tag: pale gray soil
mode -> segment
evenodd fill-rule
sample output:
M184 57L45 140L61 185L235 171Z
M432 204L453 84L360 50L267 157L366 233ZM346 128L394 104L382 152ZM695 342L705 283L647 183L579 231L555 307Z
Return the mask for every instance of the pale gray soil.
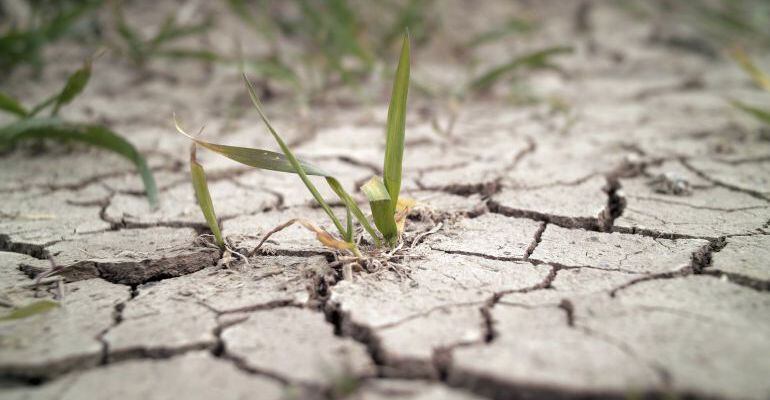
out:
M142 75L109 54L97 62L90 88L65 112L70 118L104 120L144 151L159 181L161 208L151 212L131 165L115 155L79 146L38 153L23 148L0 157L0 294L4 304L25 304L42 297L60 300L60 308L25 319L0 322L0 399L274 399L283 398L418 399L660 397L767 399L770 393L770 143L755 122L731 108L724 99L732 97L770 103L736 66L650 41L652 25L607 7L595 7L588 33L573 32L573 6L540 9L552 22L537 37L484 48L489 65L505 60L514 52L547 44L573 44L577 52L558 59L565 72L542 71L528 74L525 83L543 98L557 97L570 107L567 113L554 112L548 104L514 105L500 92L464 102L451 132L440 129L452 118L442 98L429 101L414 94L408 118L404 191L420 203L409 219L400 265L373 273L355 272L350 280L309 232L293 227L274 235L259 255L222 266L220 253L195 238L208 231L194 198L187 167L189 141L173 132L170 115L175 111L191 131L206 122L205 138L221 143L276 148L251 109L229 122L225 112L233 97L248 106L237 71L230 67L205 68L193 62L174 67L159 61L153 69L171 71L173 79ZM380 170L387 99L377 93L368 104L343 91L325 101L297 111L288 97L267 104L269 115L297 152L336 173L351 191ZM248 252L269 229L292 218L303 217L332 228L296 176L252 170L200 150L225 236L238 248ZM72 46L50 50L58 58L33 85L15 78L7 90L32 101L55 89L84 54ZM413 51L414 80L450 84L466 79L461 70L431 49ZM33 276L50 268L49 255L62 267L63 286L52 277L35 286ZM446 5L459 31L479 21L465 20L462 5ZM231 43L225 28L213 42ZM135 17L158 22L161 16L137 13Z

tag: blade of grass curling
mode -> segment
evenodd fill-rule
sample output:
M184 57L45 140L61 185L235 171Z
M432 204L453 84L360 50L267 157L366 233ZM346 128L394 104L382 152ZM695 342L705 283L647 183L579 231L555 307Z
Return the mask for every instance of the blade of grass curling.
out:
M190 153L190 169L193 187L195 192L197 201L207 223L215 238L216 244L221 249L225 249L225 244L219 226L208 187L204 167L196 160L196 149L197 145L193 142Z
M402 48L393 86L388 112L386 132L386 146L383 173L384 184L390 197L390 213L394 214L400 191L403 154L404 148L405 126L406 109L410 74L410 48L408 31L404 34Z
M386 239L391 246L395 244L398 236L398 231L394 214L391 207L391 199L385 186L382 182L379 177L373 177L365 184L361 188L369 202L374 222L378 229Z
M189 134L181 128L179 122L174 114L174 121L177 131L199 145L242 164L256 168L289 173L295 173L295 169L284 154L274 152L260 149L222 145L204 141ZM321 176L325 177L329 175L318 167L302 160L298 160L303 169L307 175Z
M243 78L246 84L251 99L261 118L276 141L284 154L294 169L315 199L328 215L343 238L348 236L340 222L308 177L304 169L280 136L276 132L263 112L253 84L249 81L244 73Z
M34 118L21 120L0 129L0 148L20 140L35 138L47 138L59 140L74 140L84 142L117 153L132 162L140 173L150 205L154 208L158 205L158 193L154 177L147 164L145 159L132 144L122 137L105 127L98 125L81 124L64 122L57 118Z

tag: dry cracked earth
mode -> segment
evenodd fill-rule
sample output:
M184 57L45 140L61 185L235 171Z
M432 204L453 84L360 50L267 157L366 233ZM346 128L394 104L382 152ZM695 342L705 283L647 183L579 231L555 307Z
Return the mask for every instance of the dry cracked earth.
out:
M236 72L192 66L182 78L139 80L129 67L108 57L98 63L92 86L67 112L73 117L103 119L146 153L161 188L161 208L150 211L132 166L114 155L83 147L51 148L41 154L21 148L0 158L0 292L6 306L48 297L62 302L58 309L20 320L0 322L0 395L3 399L338 398L360 399L605 398L666 397L765 399L770 398L770 140L764 131L727 105L725 97L768 101L735 66L649 40L652 26L608 8L594 9L590 31L568 35L578 51L559 60L563 72L543 71L527 75L527 84L570 105L569 113L554 112L546 104L516 105L486 97L464 103L449 130L450 111L434 102L413 98L408 119L404 191L420 203L409 219L398 267L343 276L335 257L304 231L294 227L274 235L261 255L223 265L220 252L195 239L207 232L187 175L187 141L171 131L170 116L174 111L189 125L208 123L204 136L216 142L273 148L253 111L229 121L222 107L232 95L244 95ZM289 106L268 105L270 115L298 153L335 172L351 189L380 171L386 101L369 106L345 105L344 99L297 114ZM247 169L219 157L201 152L224 233L238 249L251 249L266 231L293 217L325 223L297 177ZM51 90L80 59L77 50L58 48L61 65L51 65L37 84L19 90L31 98ZM415 51L412 76L451 80L460 72L436 57ZM571 11L555 6L550 27L532 45L562 40L572 29ZM38 282L33 277L50 268L49 256L62 268L61 273Z

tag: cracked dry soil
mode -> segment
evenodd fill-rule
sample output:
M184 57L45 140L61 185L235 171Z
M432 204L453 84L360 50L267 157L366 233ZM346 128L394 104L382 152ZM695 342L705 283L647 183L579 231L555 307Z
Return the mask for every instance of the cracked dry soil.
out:
M190 67L174 82L129 84L133 72L118 60L102 59L87 94L67 111L76 116L98 112L147 154L161 189L161 209L149 211L138 178L122 159L83 147L32 156L20 150L0 157L0 292L4 304L22 304L40 298L59 299L61 308L22 320L0 322L0 399L332 398L389 399L635 398L642 397L770 399L770 144L750 121L728 108L723 97L762 97L735 67L648 41L651 26L610 8L594 7L591 31L571 34L571 7L544 8L558 37L570 37L577 51L559 62L566 73L534 72L526 78L533 87L563 99L577 116L569 125L543 105L513 106L493 97L466 102L448 137L419 108L441 120L449 117L435 102L413 98L408 117L404 191L429 211L410 216L408 237L420 239L401 261L411 272L408 277L386 270L344 280L331 255L299 227L273 235L268 252L227 268L216 267L220 253L194 243L206 230L186 173L187 142L170 131L170 112L214 126L206 135L214 141L268 147L269 137L255 132L256 116L248 112L223 133L216 128L228 124L216 108L228 94L243 92L232 70ZM285 105L271 105L270 114L298 152L334 171L351 187L377 172L386 108L319 106L299 117ZM249 249L273 226L298 216L320 222L325 220L296 178L242 168L201 151L225 235ZM61 65L50 66L28 95L56 85L68 65L77 65L81 56L64 45L57 50ZM438 57L416 53L413 75L417 80L434 70L453 71ZM689 193L676 193L658 185L661 174L674 174L688 183ZM50 267L48 257L65 267L59 277L35 285L34 276ZM703 83L694 89L681 83L694 77ZM551 43L553 38L536 36L533 43ZM442 228L429 235L418 235L440 223Z

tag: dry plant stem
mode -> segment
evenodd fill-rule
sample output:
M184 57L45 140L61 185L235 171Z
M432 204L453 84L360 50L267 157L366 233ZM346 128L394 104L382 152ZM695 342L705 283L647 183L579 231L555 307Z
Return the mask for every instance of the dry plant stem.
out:
M249 256L254 256L264 243L274 234L296 223L301 225L310 231L315 233L318 240L325 246L338 250L349 250L356 258L361 257L361 254L357 247L354 243L334 239L329 233L309 221L299 218L295 218L277 226L265 234L265 235L255 248L249 252Z

